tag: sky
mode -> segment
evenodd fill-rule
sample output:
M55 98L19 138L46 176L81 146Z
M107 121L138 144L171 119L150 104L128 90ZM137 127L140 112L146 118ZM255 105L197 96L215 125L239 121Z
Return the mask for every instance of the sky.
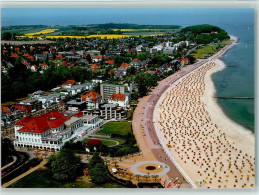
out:
M254 10L246 8L238 9L217 9L215 8L211 9L203 8L205 9L197 8L194 9L190 8L149 8L147 9L139 8L87 8L25 8L1 8L1 26L18 25L31 25L35 24L52 25L79 25L96 24L113 22L114 23L124 23L147 24L167 24L187 26L191 24L201 24L208 23L212 24L233 22L236 20L245 20L254 15Z

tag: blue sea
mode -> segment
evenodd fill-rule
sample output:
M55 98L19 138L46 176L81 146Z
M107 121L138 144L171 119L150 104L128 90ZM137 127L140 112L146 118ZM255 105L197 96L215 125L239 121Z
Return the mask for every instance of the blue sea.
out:
M183 27L200 24L209 24L218 26L224 29L230 34L239 37L239 41L237 45L232 48L221 58L227 66L235 66L233 67L228 67L222 71L214 74L213 79L216 86L218 96L254 97L254 9L203 9L179 8L175 9L171 8L144 9L140 8L136 9L100 9L66 9L68 8L59 9L49 8L51 9L19 8L5 8L0 11L2 11L1 22L2 26L15 25L28 25L32 24L55 25L82 25L103 23L107 23L111 22L116 23L154 24L165 24L180 25ZM228 116L235 121L254 131L254 100L247 100L220 99L218 102Z

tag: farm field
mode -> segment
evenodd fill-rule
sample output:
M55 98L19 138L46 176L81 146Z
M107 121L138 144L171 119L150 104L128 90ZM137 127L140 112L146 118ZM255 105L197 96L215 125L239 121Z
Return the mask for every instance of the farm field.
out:
M43 38L50 39L57 39L62 38L60 39L71 38L77 39L92 38L98 38L105 39L103 38L112 39L125 38L129 37L133 37L144 36L144 37L149 36L160 36L164 34L153 34L133 35L135 34L130 35L126 35L120 34L122 35L114 34L95 34L97 35L80 36L64 35L47 36L19 36L23 38L26 37L30 38L45 39Z
M32 36L44 34L47 34L52 33L60 29L46 29L38 32L30 33L25 34L25 36L29 36L27 37Z

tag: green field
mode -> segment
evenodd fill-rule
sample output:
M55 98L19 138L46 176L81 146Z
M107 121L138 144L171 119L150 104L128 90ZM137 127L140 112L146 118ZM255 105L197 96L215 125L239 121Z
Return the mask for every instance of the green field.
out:
M51 174L50 170L37 170L23 178L14 184L9 187L10 188L124 188L124 187L116 183L110 182L112 183L100 184L89 183L82 181L60 182L53 180Z
M208 55L216 53L217 49L216 51L217 45L208 45L206 46L205 46L194 51L196 52L192 53L193 56L197 59L202 59L206 57L206 55Z
M222 43L223 45L227 45L231 44L232 41L230 40L223 40Z
M103 129L99 131L99 133L104 134L112 134L127 135L128 133L132 133L131 123L127 122L108 122L110 123L106 123L103 127Z

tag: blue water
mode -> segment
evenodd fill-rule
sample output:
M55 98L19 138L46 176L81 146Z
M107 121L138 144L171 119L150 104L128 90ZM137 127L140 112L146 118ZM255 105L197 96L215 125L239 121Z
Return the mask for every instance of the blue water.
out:
M222 58L227 66L237 66L235 67L228 67L222 71L213 75L213 80L216 86L218 96L231 96L250 97L254 96L254 9L184 9L180 8L174 9L171 8L165 9L160 8L156 9L93 9L53 9L40 9L2 8L1 22L2 26L15 25L44 24L42 25L82 25L113 22L116 23L155 24L168 24L186 26L201 24L209 24L218 26L224 29L230 34L239 37L239 41L237 45L230 49ZM254 100L232 100L231 99L218 101L227 115L237 122L245 126L254 131Z

